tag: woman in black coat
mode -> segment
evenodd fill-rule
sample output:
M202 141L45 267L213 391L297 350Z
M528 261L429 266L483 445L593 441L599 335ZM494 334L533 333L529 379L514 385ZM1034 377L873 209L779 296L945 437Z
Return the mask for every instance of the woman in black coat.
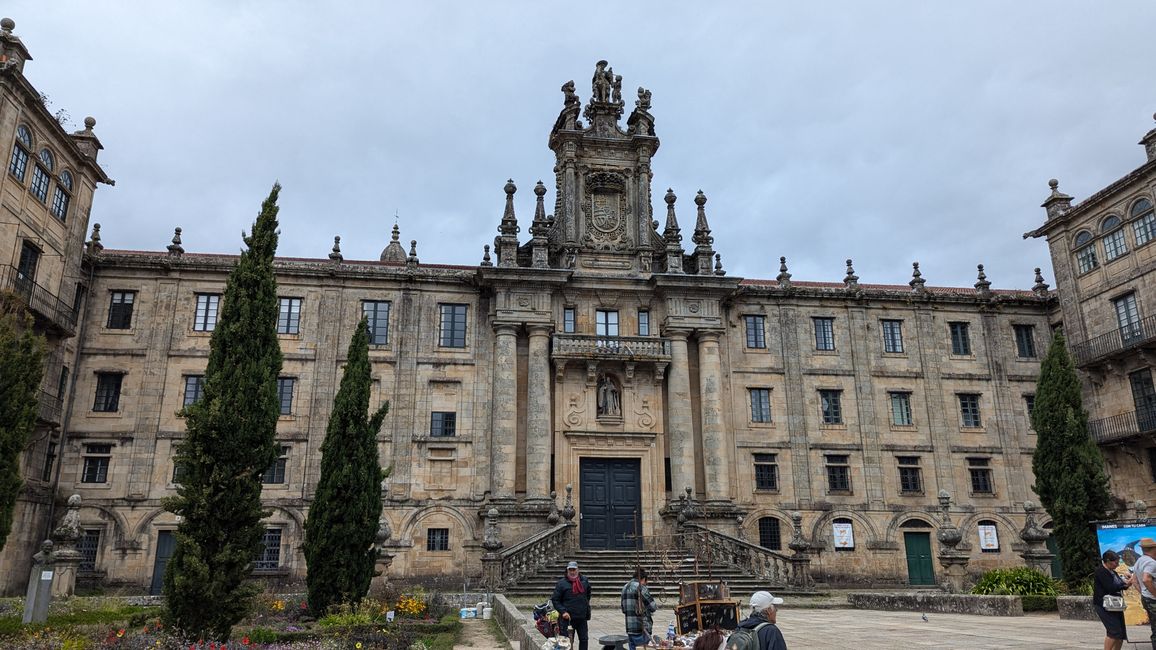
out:
M1102 566L1095 568L1092 602L1093 607L1106 629L1106 637L1104 641L1104 650L1121 650L1123 642L1126 637L1124 618L1124 611L1106 611L1102 606L1104 595L1121 596L1123 590L1129 587L1132 583L1132 578L1122 578L1116 572L1120 559L1115 551L1108 550L1102 556Z

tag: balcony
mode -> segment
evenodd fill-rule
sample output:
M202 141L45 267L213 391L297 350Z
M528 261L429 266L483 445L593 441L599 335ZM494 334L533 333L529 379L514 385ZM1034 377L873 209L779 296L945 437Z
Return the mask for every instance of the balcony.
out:
M44 390L39 390L37 417L40 421L51 426L59 426L62 421L62 410L63 402L62 398L49 392Z
M1103 362L1115 356L1145 347L1156 347L1156 316L1149 316L1127 326L1115 329L1105 334L1072 345L1071 350L1077 367L1083 368Z
M557 359L596 360L613 360L670 363L670 340L666 338L621 336L615 337L569 334L554 334L553 339L552 358Z
M1146 408L1089 422L1089 432L1097 444L1102 445L1119 444L1140 436L1156 434L1156 408Z
M60 330L68 336L75 334L76 314L70 305L63 302L54 294L31 278L26 276L14 267L0 267L0 288L8 289L23 297L35 317Z

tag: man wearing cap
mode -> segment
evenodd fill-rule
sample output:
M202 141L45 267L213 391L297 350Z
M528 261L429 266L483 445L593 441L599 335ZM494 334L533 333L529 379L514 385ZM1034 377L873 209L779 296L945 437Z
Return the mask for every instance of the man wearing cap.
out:
M567 627L572 626L579 640L579 650L588 650L588 622L590 615L591 586L587 578L579 573L577 561L570 561L567 566L566 575L557 582L551 600L559 614L559 622L560 632L564 637L567 633Z
M1134 563L1132 568L1141 593L1141 602L1148 615L1151 632L1150 639L1156 649L1156 574L1156 540L1149 538L1141 538L1139 544L1142 554Z
M777 615L777 606L784 602L782 598L776 597L766 591L758 591L752 595L750 600L751 616L738 624L738 628L756 629L759 642L759 650L788 650L782 632L775 626Z

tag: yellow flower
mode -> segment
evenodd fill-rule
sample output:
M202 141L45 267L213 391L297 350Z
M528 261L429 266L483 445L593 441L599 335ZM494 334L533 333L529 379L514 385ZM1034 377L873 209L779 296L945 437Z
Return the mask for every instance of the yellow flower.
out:
M358 642L355 644L355 648L359 649L360 650L362 647L362 643L360 642Z

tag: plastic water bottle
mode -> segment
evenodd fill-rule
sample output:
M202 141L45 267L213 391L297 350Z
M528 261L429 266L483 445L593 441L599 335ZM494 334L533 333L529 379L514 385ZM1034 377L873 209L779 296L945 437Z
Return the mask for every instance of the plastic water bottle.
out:
M676 635L675 628L675 624L672 620L668 625L667 634L667 639L673 641Z

